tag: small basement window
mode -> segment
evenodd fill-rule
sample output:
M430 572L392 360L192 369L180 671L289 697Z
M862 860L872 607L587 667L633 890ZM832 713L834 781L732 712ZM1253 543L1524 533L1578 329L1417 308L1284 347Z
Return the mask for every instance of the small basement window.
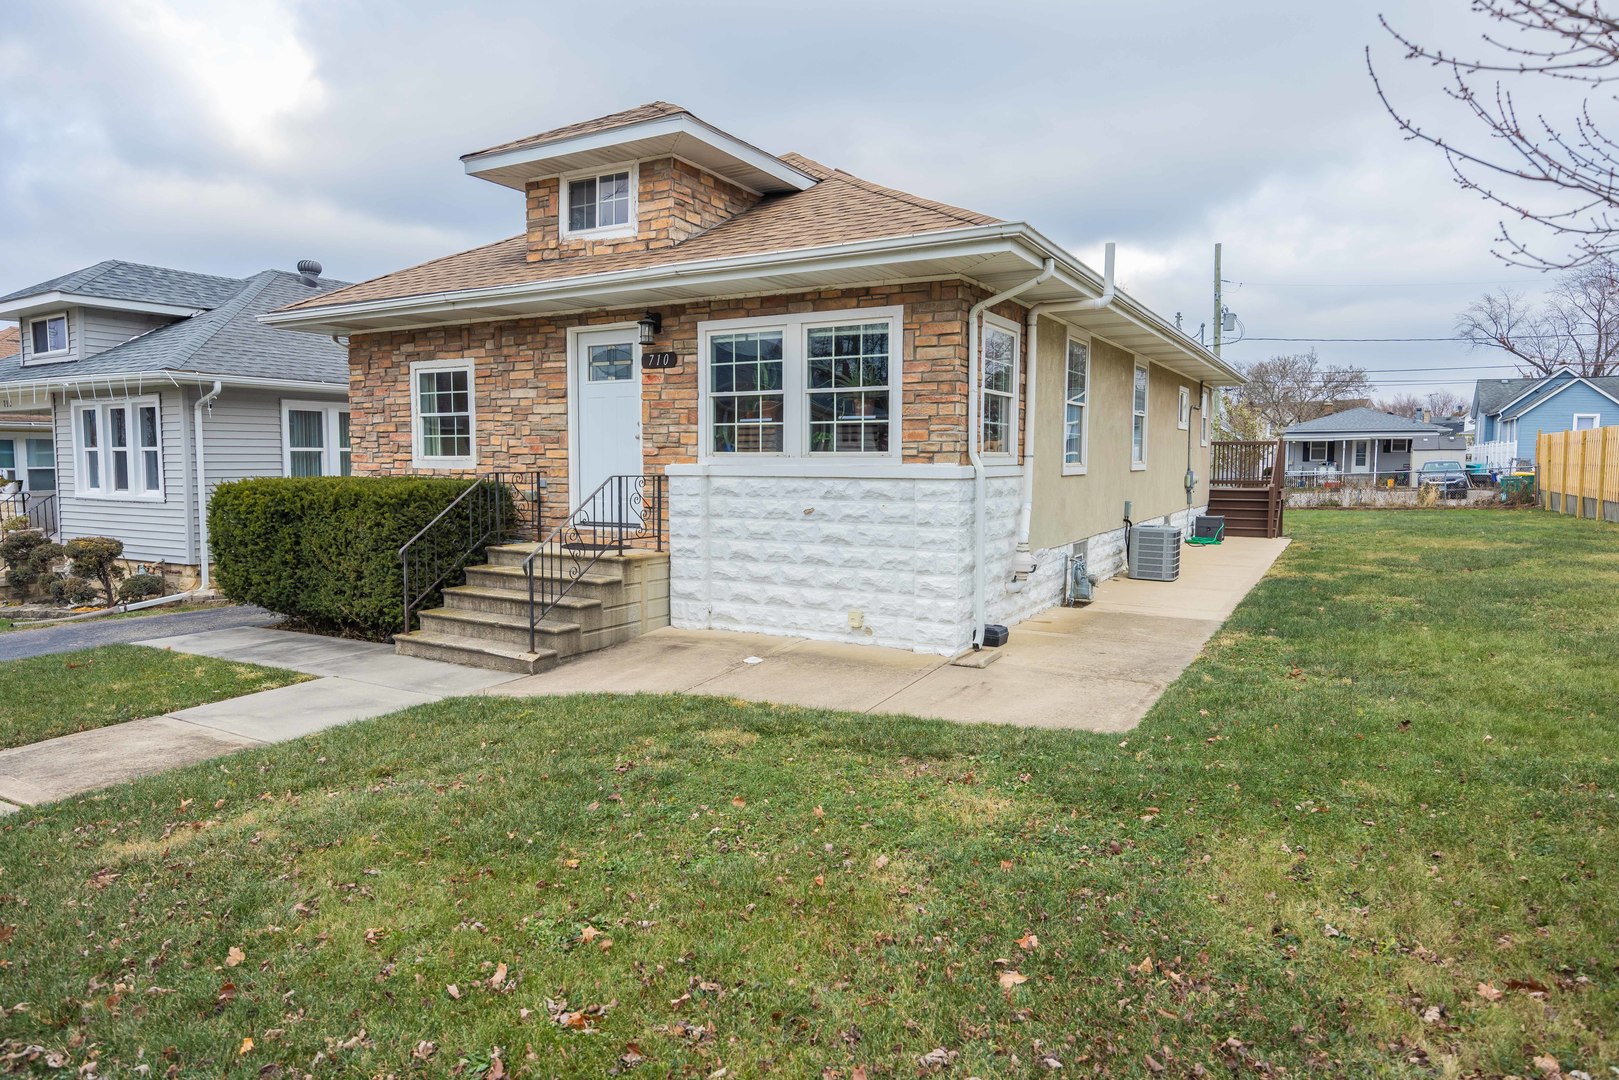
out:
M563 217L566 234L604 231L629 232L634 230L634 193L636 169L632 166L613 171L572 178L565 182L566 204Z

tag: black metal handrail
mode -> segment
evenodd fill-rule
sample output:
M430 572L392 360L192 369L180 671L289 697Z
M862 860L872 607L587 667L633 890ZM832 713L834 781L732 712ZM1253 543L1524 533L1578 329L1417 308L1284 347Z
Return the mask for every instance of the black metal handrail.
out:
M541 492L546 483L539 474L497 472L479 477L399 549L403 599L401 634L411 631L412 613L493 543L522 538L524 534L538 538L541 526ZM458 510L465 515L464 528L443 525ZM521 503L529 502L526 515Z
M56 496L54 492L37 493L29 492L19 492L0 497L0 532L5 532L4 523L16 518L26 518L29 528L41 531L48 537L56 534L58 525Z
M663 551L666 481L662 475L628 475L612 475L571 511L566 520L542 540L523 563L529 598L529 651L535 653L540 623L605 554L623 554L626 548L652 546L653 550Z

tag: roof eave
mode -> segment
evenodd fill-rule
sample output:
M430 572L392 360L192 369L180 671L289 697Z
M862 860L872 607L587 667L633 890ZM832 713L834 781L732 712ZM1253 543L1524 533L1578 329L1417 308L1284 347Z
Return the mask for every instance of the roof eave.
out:
M189 317L210 309L203 307L95 296L91 294L70 293L53 290L0 302L0 318L18 318L28 315L66 307L89 307L130 312L173 316L179 318Z
M804 191L818 181L776 157L682 112L595 132L504 150L494 149L464 155L461 161L467 174L521 191L526 181L566 173L587 166L602 154L623 147L639 147L625 152L633 159L682 153L702 166L723 169L719 159L735 164L729 177L760 193ZM716 162L703 162L704 148L715 156Z

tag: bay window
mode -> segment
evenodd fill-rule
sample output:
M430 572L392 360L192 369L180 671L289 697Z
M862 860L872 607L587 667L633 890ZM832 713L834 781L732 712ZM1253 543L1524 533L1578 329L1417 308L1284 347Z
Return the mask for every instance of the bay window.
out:
M315 402L287 401L283 404L284 474L293 477L351 475L349 436L349 410L345 404Z
M1090 371L1089 347L1086 342L1069 337L1067 345L1064 427L1064 446L1063 473L1072 475L1085 472L1087 465L1088 433L1088 394Z
M897 456L899 452L899 349L903 332L900 308L883 308L830 313L820 312L700 324L702 455L710 459L743 458L749 455L808 458Z
M82 403L74 406L73 425L78 471L75 487L77 495L95 497L140 498L162 499L163 487L159 402L154 398Z
M1132 400L1131 452L1132 471L1146 468L1149 376L1147 367L1141 365L1134 366Z

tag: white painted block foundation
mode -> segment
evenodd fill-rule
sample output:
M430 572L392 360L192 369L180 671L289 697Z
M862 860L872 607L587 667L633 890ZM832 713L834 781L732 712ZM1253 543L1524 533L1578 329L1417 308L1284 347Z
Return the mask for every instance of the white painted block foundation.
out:
M902 648L951 656L970 646L972 617L973 485L970 476L846 477L735 475L677 474L670 475L670 619L675 627L745 631ZM988 479L989 622L1011 625L1061 601L1067 554L1083 546L1093 577L1113 577L1124 565L1123 528L1067 546L1035 553L1037 568L1020 590L1010 587L1022 480L1014 475ZM1184 525L1185 510L1148 522Z

